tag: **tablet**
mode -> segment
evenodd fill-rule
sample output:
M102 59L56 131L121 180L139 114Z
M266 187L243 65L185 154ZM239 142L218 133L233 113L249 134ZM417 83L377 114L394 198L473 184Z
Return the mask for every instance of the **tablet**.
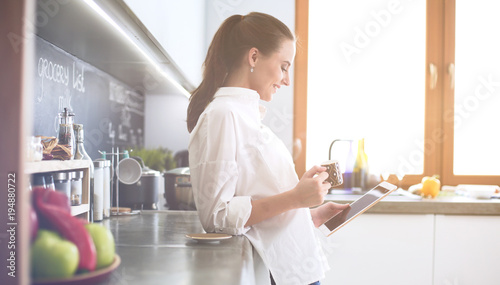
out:
M366 193L361 197L352 203L345 209L338 213L318 228L324 233L324 234L328 236L335 232L339 229L370 208L381 200L388 195L397 189L397 186L394 185L387 182L382 182Z

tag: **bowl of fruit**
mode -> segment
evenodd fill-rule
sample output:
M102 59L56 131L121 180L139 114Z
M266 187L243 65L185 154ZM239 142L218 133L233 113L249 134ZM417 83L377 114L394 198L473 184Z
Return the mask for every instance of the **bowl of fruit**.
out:
M116 254L114 237L110 230L101 224L89 223L85 220L72 216L70 208L69 200L65 194L44 187L35 187L32 191L32 205L30 209L31 231L31 247L30 251L31 277L33 284L93 284L107 278L120 264L120 257Z

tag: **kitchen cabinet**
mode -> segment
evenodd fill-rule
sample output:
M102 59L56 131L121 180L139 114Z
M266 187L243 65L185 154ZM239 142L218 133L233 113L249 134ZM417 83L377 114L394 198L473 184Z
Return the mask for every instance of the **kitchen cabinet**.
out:
M423 215L364 214L329 237L325 237L319 233L331 270L326 273L326 277L321 283L328 284L377 284L384 285L388 284L423 285L432 285L434 228L434 214Z
M141 93L172 94L182 94L194 89L194 87L163 47L126 4L121 0L109 1L97 0L93 1L73 1L55 2L48 8L39 3L36 15L47 20L37 26L36 34L43 39L123 82Z
M500 236L500 216L486 216L436 215L435 252L434 285L444 285L475 284L488 285L499 284L498 271L500 267L500 248L499 244Z
M71 214L78 217L89 221L90 197L90 161L84 160L69 160L65 161L53 160L51 161L29 162L26 165L25 170L25 174L47 173L63 171L74 171L76 170L83 171L84 174L82 180L82 204L75 206L71 206Z

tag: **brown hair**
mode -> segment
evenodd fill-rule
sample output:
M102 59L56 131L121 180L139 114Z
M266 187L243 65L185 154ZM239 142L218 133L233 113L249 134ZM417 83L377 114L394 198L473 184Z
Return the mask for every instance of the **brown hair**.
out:
M237 67L246 52L255 46L263 55L269 55L280 48L284 39L295 40L294 36L287 26L277 19L272 16L263 13L253 12L245 16L239 15L235 15L231 16L224 21L216 32L208 49L207 55L204 64L203 79L201 83L192 93L187 113L187 125L189 133L194 129L201 114L212 100L214 95L218 88L222 86L227 75L233 68Z

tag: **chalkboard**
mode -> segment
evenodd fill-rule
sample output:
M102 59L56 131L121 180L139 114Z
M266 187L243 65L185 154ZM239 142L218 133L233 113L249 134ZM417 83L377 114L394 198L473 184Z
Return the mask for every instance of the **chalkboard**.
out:
M57 137L57 115L66 108L75 114L75 123L83 124L85 136L84 147L93 160L100 157L99 150L110 152L115 147L122 149L126 147L140 147L144 145L144 95L138 93L124 83L117 80L110 75L79 59L39 37L36 37L36 48L34 84L34 134L37 135Z

